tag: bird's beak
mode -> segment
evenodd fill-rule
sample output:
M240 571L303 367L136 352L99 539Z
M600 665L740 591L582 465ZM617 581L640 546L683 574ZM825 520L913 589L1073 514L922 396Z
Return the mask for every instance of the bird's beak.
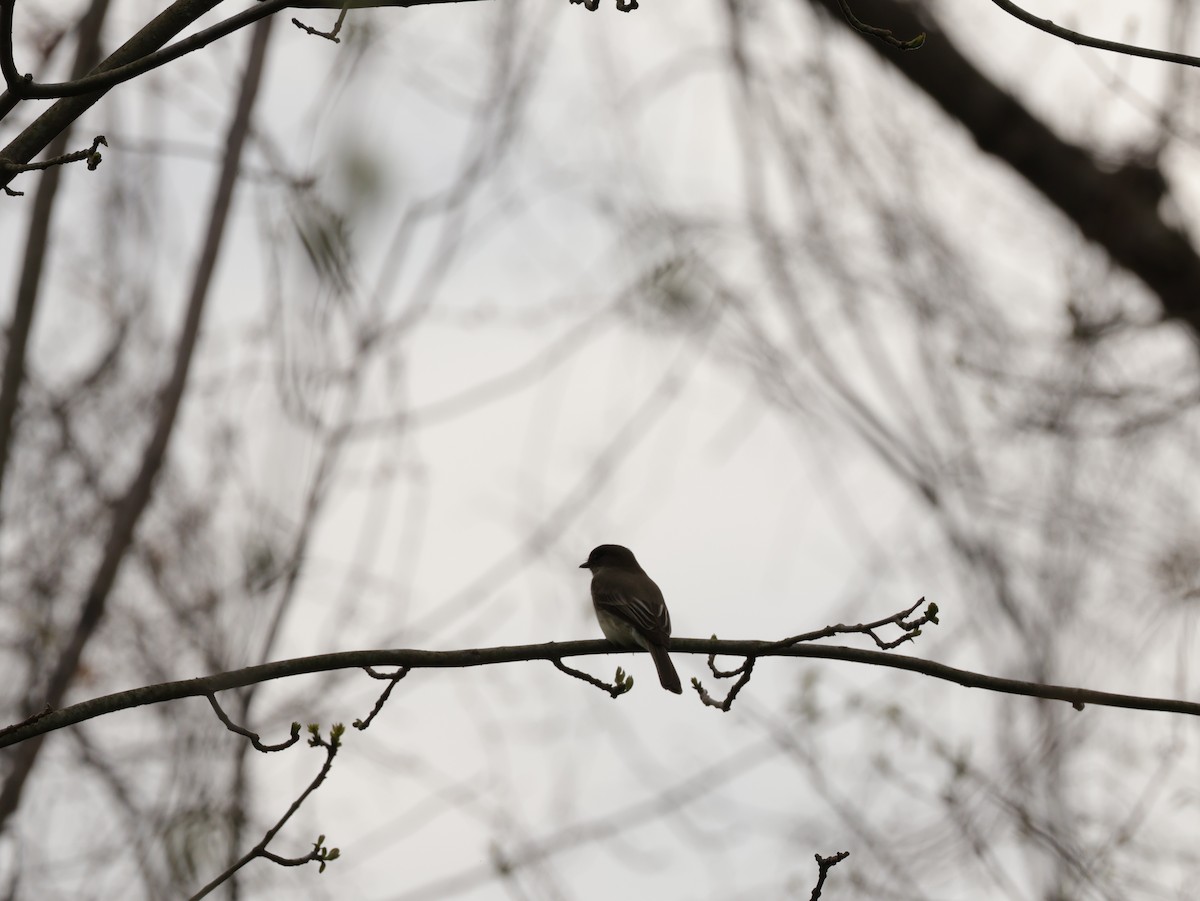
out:
M589 569L589 564L586 562L584 563L579 565L579 568Z

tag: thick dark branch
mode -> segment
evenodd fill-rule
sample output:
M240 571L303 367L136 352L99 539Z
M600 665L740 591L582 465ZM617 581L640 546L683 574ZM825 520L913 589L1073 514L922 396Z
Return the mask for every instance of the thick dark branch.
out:
M255 22L286 9L341 9L343 17L347 9L391 7L403 8L446 3L473 2L473 0L264 0L259 3L195 34L122 65L101 70L82 78L60 83L37 83L28 75L20 75L12 55L11 32L0 41L0 68L9 91L19 99L55 99L79 96L109 89L192 53ZM0 6L5 8L5 20L11 20L11 6L14 0L0 0Z
M123 64L111 65L116 53L89 75L60 83L37 83L30 74L20 75L15 63L12 42L12 8L15 0L0 0L3 15L0 24L6 29L0 37L0 66L9 94L19 100L75 97L104 91L205 46L287 6L286 0L260 4L164 49L146 53ZM179 21L182 29L195 20L180 9ZM146 29L133 37L126 46L136 41L145 33ZM163 14L170 13L182 4L176 4ZM209 10L221 1L206 4Z
M177 0L96 67L93 72L118 68L157 50L194 22L219 4L221 0ZM53 105L27 127L0 152L0 157L12 163L28 163L58 135L103 96L103 90L76 97L64 98ZM11 57L11 28L1 38L3 57ZM6 19L11 21L11 5L16 0L0 0ZM0 174L0 185L7 185L13 174ZM10 88L4 99L10 101L14 92Z
M1154 190L1146 191L1129 170L1106 171L1086 148L1064 140L963 56L943 32L916 53L898 54L853 30L865 43L933 99L953 119L962 124L983 151L1003 161L1073 221L1083 235L1104 249L1113 261L1140 279L1159 298L1165 317L1181 320L1194 334L1200 334L1200 259L1186 231L1165 220L1159 211L1159 196ZM896 0L853 0L857 14L868 21L884 21L902 32L921 31L924 25L911 6ZM842 23L839 0L801 0L825 8ZM1155 168L1149 174L1162 181L1161 173Z
M168 47L167 43L220 4L221 0L177 0L95 68L88 76L69 82L41 85L20 74L13 59L11 26L0 35L0 66L9 89L0 100L0 110L11 110L18 98L61 98L0 152L0 157L12 163L29 163L54 137L94 104L114 86L167 63L283 9L341 9L343 0L267 0ZM349 8L406 7L473 0L349 0ZM11 22L14 0L0 0L0 22ZM0 172L0 187L6 186L14 175Z
M442 651L407 649L352 651L285 660L194 679L152 685L100 697L58 710L0 732L0 748L14 745L39 735L117 711L217 692L290 676L352 668L394 666L415 669L463 668L532 661L553 661L565 657L592 656L614 653L613 645L605 639L544 644ZM827 659L894 668L989 691L1063 701L1082 709L1085 704L1200 716L1200 702L1120 694L1073 687L1043 684L990 676L918 658L873 650L808 644L780 648L777 642L672 638L671 653L712 654L740 657L781 657ZM645 653L636 650L621 653Z

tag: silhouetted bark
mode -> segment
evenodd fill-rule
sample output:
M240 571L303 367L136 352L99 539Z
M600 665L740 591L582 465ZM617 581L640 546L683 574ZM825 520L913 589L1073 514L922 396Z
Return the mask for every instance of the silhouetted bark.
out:
M1063 139L963 56L944 31L930 27L930 17L897 0L854 0L854 12L865 22L890 29L903 38L926 30L934 33L918 51L901 52L851 28L842 15L837 0L814 0L899 70L969 132L982 150L1006 163L1070 219L1088 239L1102 247L1115 262L1139 278L1161 301L1164 317L1181 321L1195 334L1200 331L1200 256L1186 232L1164 220L1159 211L1160 192L1149 185L1165 186L1165 179L1157 169L1141 170L1139 178L1132 167L1106 172L1089 150ZM1068 53L1066 44L1054 45Z

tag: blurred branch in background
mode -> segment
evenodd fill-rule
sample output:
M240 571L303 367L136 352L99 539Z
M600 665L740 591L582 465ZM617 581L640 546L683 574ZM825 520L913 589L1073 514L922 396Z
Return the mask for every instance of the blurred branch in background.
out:
M50 671L44 691L45 703L57 707L77 673L82 655L105 616L109 597L142 515L151 501L154 485L164 461L187 384L187 377L199 336L201 319L221 244L237 174L264 63L270 24L259 30L251 49L240 95L227 135L224 169L215 188L206 239L200 253L170 376L162 387L153 431L142 453L138 472L114 509L102 559L96 569L77 620ZM0 829L21 803L22 791L37 759L40 742L25 745L15 759L0 792Z
M993 82L956 47L951 36L943 31L935 42L913 55L880 55L970 133L982 151L1003 161L1070 219L1084 236L1100 245L1114 261L1141 279L1159 298L1166 318L1179 320L1194 333L1200 330L1200 310L1194 300L1200 296L1200 256L1189 233L1162 217L1159 192L1142 190L1120 170L1106 172L1097 161L1094 151L1064 139L1012 95ZM896 22L901 30L913 30L923 21L933 21L931 12L892 0L863 0L856 5L864 15ZM835 13L841 0L813 0L819 5ZM1156 170L1157 184L1168 185L1166 177ZM866 41L874 49L879 45Z

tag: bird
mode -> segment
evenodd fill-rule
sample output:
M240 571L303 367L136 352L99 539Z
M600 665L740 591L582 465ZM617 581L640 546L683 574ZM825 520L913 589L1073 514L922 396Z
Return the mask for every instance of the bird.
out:
M649 652L655 664L662 688L677 694L683 693L680 678L668 654L671 629L670 617L661 590L642 568L631 551L622 545L604 544L594 548L580 568L591 570L591 594L596 616L602 631L608 640L623 647L640 647Z

